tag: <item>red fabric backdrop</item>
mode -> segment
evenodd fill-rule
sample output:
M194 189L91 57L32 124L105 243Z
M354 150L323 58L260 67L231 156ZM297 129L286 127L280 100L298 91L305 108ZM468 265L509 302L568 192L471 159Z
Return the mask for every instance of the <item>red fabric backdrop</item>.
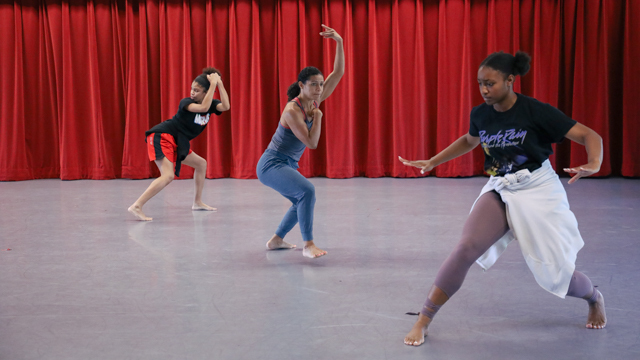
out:
M349 177L418 176L418 172L399 164L396 157L429 158L467 131L470 108L482 102L475 81L478 63L489 53L500 50L511 52L521 49L532 54L532 71L517 84L516 90L556 106L575 119L596 130L604 138L605 158L600 175L640 176L640 20L640 1L630 0L466 0L384 0L296 0L115 0L26 0L0 3L0 181L45 178L78 179L145 178L158 175L154 165L147 160L143 131L175 114L180 98L187 96L192 79L208 64L221 69L233 109L212 121L205 133L191 143L194 150L209 160L207 177L255 178L255 165L271 138L286 100L286 89L303 66L315 65L327 74L332 70L335 44L318 36L321 22L334 27L345 39L346 73L332 97L324 103L323 134L318 148L303 155L300 171L307 176ZM444 177L482 174L482 151L478 150L439 167L432 174ZM565 141L552 159L560 167L585 163L584 147ZM192 177L192 170L186 166L182 177Z

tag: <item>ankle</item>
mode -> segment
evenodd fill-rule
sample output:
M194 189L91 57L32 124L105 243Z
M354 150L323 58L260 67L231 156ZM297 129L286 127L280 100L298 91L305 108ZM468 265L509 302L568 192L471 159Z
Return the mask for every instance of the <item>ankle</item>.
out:
M421 328L425 331L428 327L432 320L432 319L427 316L423 315L425 314L420 313L418 319L415 324L414 326Z
M599 292L595 287L593 287L593 291L591 295L587 297L584 297L584 298L589 304L593 304L597 303L599 296L600 293Z

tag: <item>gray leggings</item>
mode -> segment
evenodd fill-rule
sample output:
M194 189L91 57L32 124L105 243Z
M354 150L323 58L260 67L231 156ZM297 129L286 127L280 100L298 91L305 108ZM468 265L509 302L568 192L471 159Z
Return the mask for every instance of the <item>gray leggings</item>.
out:
M459 290L471 265L498 240L509 230L506 215L505 205L495 191L490 191L481 196L478 200L464 225L461 239L439 270L434 283L439 288L450 298ZM590 299L595 294L593 286L589 278L581 272L574 271L567 295L568 296ZM440 304L435 304L428 298L424 308L431 309ZM435 313L423 312L424 316L432 317Z

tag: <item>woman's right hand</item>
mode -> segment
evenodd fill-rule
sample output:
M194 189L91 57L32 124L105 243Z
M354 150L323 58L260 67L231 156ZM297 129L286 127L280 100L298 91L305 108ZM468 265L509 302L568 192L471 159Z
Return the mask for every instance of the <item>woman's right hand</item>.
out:
M398 155L399 160L405 165L407 166L411 166L422 169L421 170L422 175L423 174L432 170L432 169L436 166L432 164L431 160L415 160L413 161L405 159L399 156Z
M312 118L315 120L322 118L323 114L319 108L314 108L311 113Z
M330 39L334 39L336 41L342 41L342 38L334 29L327 26L323 24L320 25L323 27L323 31L319 33L322 37Z
M210 83L211 87L216 87L219 81L221 81L221 78L219 74L215 73L212 73L207 75L207 78Z

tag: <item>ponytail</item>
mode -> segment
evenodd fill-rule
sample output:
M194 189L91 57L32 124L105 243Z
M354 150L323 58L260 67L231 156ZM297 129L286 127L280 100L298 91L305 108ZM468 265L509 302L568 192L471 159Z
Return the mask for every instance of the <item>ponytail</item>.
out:
M292 100L299 95L301 90L299 86L297 81L292 84L289 87L287 91L288 102Z

